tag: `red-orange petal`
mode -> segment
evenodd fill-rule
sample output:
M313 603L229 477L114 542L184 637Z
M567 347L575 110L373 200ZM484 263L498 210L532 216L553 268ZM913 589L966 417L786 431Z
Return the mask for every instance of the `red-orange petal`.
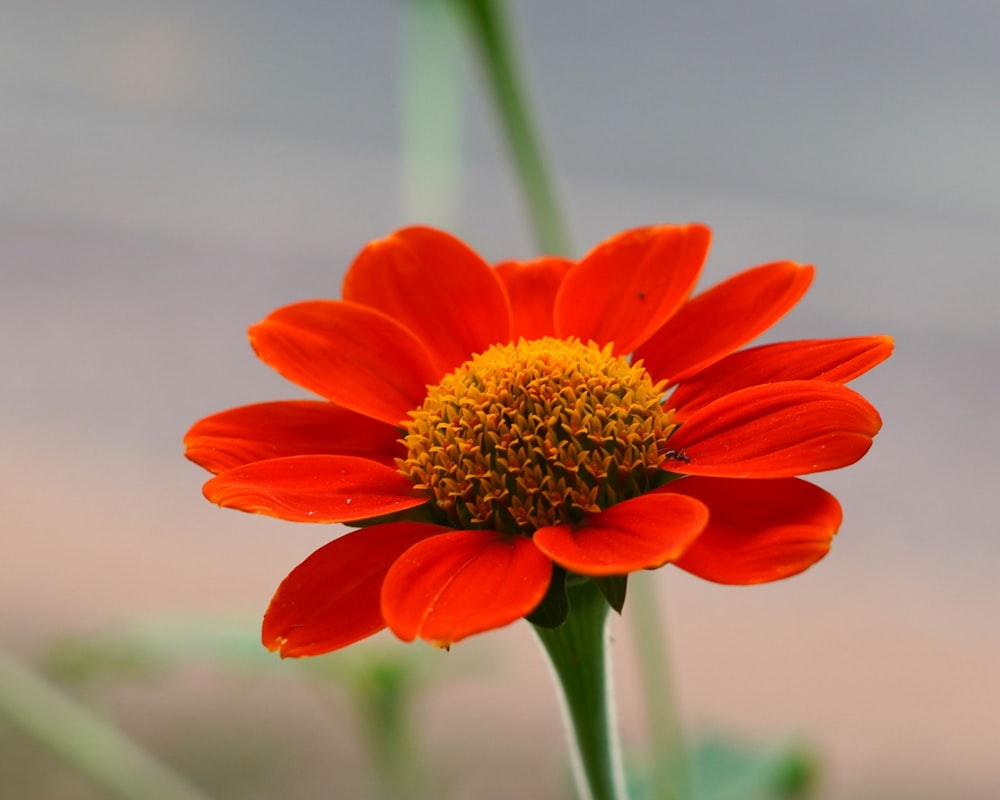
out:
M808 289L814 274L814 268L785 261L761 266L741 272L689 300L635 352L635 358L643 360L645 367L654 380L666 380L671 384L677 383L742 346L769 328L790 310Z
M551 579L552 563L526 536L505 537L491 531L463 530L440 535L414 545L396 561L385 577L382 594L382 614L387 624L399 638L410 642L418 636L439 646L447 646L470 635L504 626L530 613L544 597Z
M857 393L839 384L816 381L787 381L747 388L725 396L694 412L670 438L669 446L684 457L667 463L668 470L685 474L743 478L770 478L787 477L843 467L855 462L866 453L882 424L876 409Z
M555 298L562 280L573 264L569 259L556 257L544 257L529 261L508 261L497 264L494 269L503 282L511 304L512 320L511 338L516 341L521 337L527 340L556 335L554 316Z
M620 575L642 569L656 568L679 557L704 528L708 521L709 511L702 503L691 497L666 493L650 493L612 506L600 512L588 515L578 526L562 525L540 528L533 534L536 546L558 564L575 573L590 576Z
M678 418L682 420L696 410L725 395L750 386L789 380L819 380L845 384L866 372L889 357L895 347L890 336L859 337L782 342L760 346L731 354L681 383L669 397L666 405L675 409Z
M555 307L556 330L561 337L575 335L583 341L593 340L602 345L613 342L615 354L631 353L664 324L686 299L696 282L708 251L711 235L707 227L697 224L652 226L625 231L603 242L582 259L566 276L556 298Z
M295 400L259 403L231 409L209 416L195 423L185 436L186 457L211 472L218 473L252 462L297 455L318 454L353 455L389 465L394 465L394 457L400 454L399 432L395 427L325 401Z
M335 523L360 520L413 508L427 502L426 496L416 493L410 480L391 467L359 457L332 455L304 455L254 462L225 472L208 481L202 488L206 498L221 506L298 522Z
M408 522L385 524L350 532L315 551L292 571L279 586L265 614L262 629L262 643L271 651L279 650L282 657L313 656L333 651L371 635L385 627L381 612L380 597L384 577L395 560L417 542L450 530L441 526Z
M841 522L841 508L836 498L813 484L794 478L749 481L737 479L691 477L671 483L666 490L686 494L705 503L710 510L710 520L706 529L674 564L695 575L718 583L744 585L780 580L803 571L825 556Z
M501 280L481 257L460 240L442 231L425 227L409 227L367 245L356 258L344 278L342 298L375 308L404 324L424 343L433 356L437 379L492 344L510 341L510 308Z
M250 329L251 343L261 359L291 381L344 407L398 427L408 411L422 404L428 384L436 383L438 376L427 350L407 329L386 315L361 305L337 301L316 300L298 303L281 308Z

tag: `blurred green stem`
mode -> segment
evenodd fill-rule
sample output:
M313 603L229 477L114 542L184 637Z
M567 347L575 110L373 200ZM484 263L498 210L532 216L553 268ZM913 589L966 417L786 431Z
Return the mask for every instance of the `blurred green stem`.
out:
M519 60L516 54L502 0L450 0L466 27L477 52L511 151L530 213L538 244L543 254L571 256L569 239L559 207L552 177L545 159L530 109L525 86L519 71Z
M403 798L418 800L424 796L422 777L418 772L410 718L411 704L415 694L412 666L404 660L374 660L358 681L355 694L361 708L361 716L367 729L381 800L396 800Z
M581 800L627 800L614 715L614 701L608 654L607 620L609 607L602 593L592 581L588 580L566 588L571 609L566 621L557 628L534 627L549 658L562 694L564 717L571 741L571 752L575 778Z
M402 216L446 228L454 226L460 193L463 137L463 86L460 51L453 28L457 27L448 5L454 0L416 0L407 4L400 75L403 143L401 196Z
M120 797L129 800L207 800L207 796L142 750L120 732L36 674L0 651L0 717Z
M642 694L644 698L651 756L651 792L648 800L687 800L690 796L690 779L685 746L673 686L673 678L669 665L653 574L637 574L632 576L629 586L629 612L634 628Z

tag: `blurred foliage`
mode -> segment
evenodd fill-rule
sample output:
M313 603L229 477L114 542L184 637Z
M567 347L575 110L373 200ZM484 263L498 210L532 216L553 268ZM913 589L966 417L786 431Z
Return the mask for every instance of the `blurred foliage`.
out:
M818 755L804 745L795 743L773 746L763 746L757 743L736 741L730 737L712 737L704 740L696 747L693 759L694 774L698 800L794 800L813 797L818 786L820 771L820 761Z
M820 759L811 749L799 743L771 744L737 739L731 736L713 735L704 737L695 743L691 757L690 771L693 777L690 800L808 800L816 795L820 773ZM632 761L628 770L629 794L637 800L664 800L672 795L661 787L655 790L648 777L657 773L646 765Z
M110 717L114 697L139 685L171 683L179 675L201 667L233 688L272 693L276 686L299 687L318 701L311 704L342 729L352 730L369 769L349 755L337 773L337 795L346 790L359 797L396 798L423 798L419 748L413 733L413 708L416 698L434 683L453 680L470 668L469 660L442 659L439 653L428 648L384 647L377 639L341 652L337 657L284 661L263 649L255 633L256 626L245 621L159 619L107 631L65 636L54 641L35 659L38 671L54 685L85 701L97 717ZM303 771L301 737L293 716L262 725L259 719L245 726L239 723L243 710L196 707L179 709L182 714L204 712L205 719L185 719L188 731L166 736L154 749L219 797L271 798L286 772ZM22 764L19 757L0 774L0 796L82 798L106 796L61 765L39 771L38 764L53 760L42 749L26 747L31 754ZM323 771L334 766L339 757L328 751L324 741L311 756ZM345 772L364 776L369 785L345 789ZM281 797L311 796L282 789ZM140 738L151 734L145 730L127 732ZM15 749L25 749L27 743L21 740ZM345 706L351 719L344 719Z
M202 663L244 674L315 680L319 686L339 685L352 692L391 691L398 697L425 684L452 680L467 672L470 664L436 658L437 652L426 648L401 648L394 639L387 648L377 639L338 652L335 658L321 658L283 660L263 648L256 634L257 626L245 620L197 620L178 618L174 619L152 619L110 631L71 635L57 639L38 657L37 666L52 680L68 686L80 686L149 681L162 676L180 665Z
M485 754L480 762L454 761L455 753L434 753L422 734L419 703L437 688L471 683L503 665L501 660L445 657L433 648L403 648L394 640L373 640L328 658L283 661L261 648L253 624L243 621L163 619L110 630L63 637L51 643L34 663L56 685L69 691L218 800L311 800L315 797L344 797L353 800L416 800L429 797L464 796L458 788L467 780L502 783L504 776L492 774L511 762L503 753ZM816 797L821 774L819 757L805 744L742 740L722 733L696 738L691 747L692 800L809 800ZM0 721L0 797L21 800L104 800L112 795ZM659 800L649 783L650 765L632 759L628 775L632 800ZM568 783L559 791L541 775L520 777L541 784L532 800L568 800L572 793ZM892 786L856 796L896 800L935 797L934 791L913 793ZM464 741L462 730L455 730L449 748ZM498 793L477 793L477 797L499 797Z
M318 759L320 772L330 769L338 775L338 792L357 792L356 796L413 800L430 795L423 789L427 776L420 772L421 755L414 732L414 702L432 687L481 672L484 665L443 657L431 648L406 648L374 641L340 652L337 657L283 661L263 649L247 621L160 619L103 632L65 636L53 642L36 660L41 671L55 683L87 698L91 705L104 705L106 697L130 685L167 682L173 675L197 665L207 666L225 681L244 682L250 691L263 680L301 685L337 718L337 723L356 730L357 744L369 762L359 770L349 754L335 754L321 742L306 753L291 743L300 739L294 716L261 730L240 723L244 715L205 707L206 719L185 719L189 729L156 744L166 756L220 798L265 798L279 785L285 785L284 797L308 797L310 789L295 790L291 775L310 772L309 759ZM712 735L695 744L692 755L693 800L805 800L813 796L819 774L818 759L808 748L795 744L774 746ZM46 794L33 795L26 790L25 768L34 772L45 759L37 753L24 756L22 742L1 756L0 794L12 792L19 797L47 797L50 790L61 798L102 798L86 787L74 789L68 769L48 769ZM630 795L638 800L655 800L642 764L629 770ZM344 770L353 767L354 774L369 774L370 784L345 783ZM352 721L342 719L343 707L350 709Z

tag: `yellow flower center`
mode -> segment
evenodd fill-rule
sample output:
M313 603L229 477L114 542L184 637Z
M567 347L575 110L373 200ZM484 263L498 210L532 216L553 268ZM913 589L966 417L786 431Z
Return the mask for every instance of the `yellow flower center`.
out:
M661 403L664 384L654 384L644 368L593 344L585 345L575 339L544 338L492 347L470 359L429 390L423 406L411 413L404 441L409 455L397 461L398 469L430 494L445 523L460 528L484 528L528 535L541 526L580 521L585 513L598 511L652 489L662 482L661 465L667 456L666 442L676 425Z

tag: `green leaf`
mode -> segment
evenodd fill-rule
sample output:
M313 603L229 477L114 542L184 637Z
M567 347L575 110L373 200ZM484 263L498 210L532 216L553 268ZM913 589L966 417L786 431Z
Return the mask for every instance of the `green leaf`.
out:
M550 629L557 628L565 622L569 611L569 605L566 592L566 570L558 566L554 566L552 577L546 594L540 604L525 618L531 623L541 628Z
M626 596L628 575L619 575L617 576L597 577L592 579L606 599L611 608L621 615Z

